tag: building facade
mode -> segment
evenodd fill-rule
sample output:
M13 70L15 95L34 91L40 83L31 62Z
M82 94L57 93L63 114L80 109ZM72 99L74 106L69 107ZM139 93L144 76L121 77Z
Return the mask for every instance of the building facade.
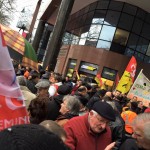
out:
M66 27L66 31L63 38L62 42L62 46L59 53L56 66L55 71L66 75L73 76L74 70L78 70L79 74L86 75L93 77L98 73L99 73L105 78L112 81L115 81L117 73L121 76L125 69L131 57L131 56L135 56L138 65L137 68L137 75L141 69L145 69L143 71L148 78L150 78L150 73L149 69L150 65L150 13L145 10L138 5L138 6L128 3L122 1L108 0L89 0L82 2L76 0L71 14ZM50 24L50 25L54 25L56 18L60 2L56 0L57 6L53 3L49 6L47 10L53 8L51 15L46 17L46 11L43 15L41 19Z

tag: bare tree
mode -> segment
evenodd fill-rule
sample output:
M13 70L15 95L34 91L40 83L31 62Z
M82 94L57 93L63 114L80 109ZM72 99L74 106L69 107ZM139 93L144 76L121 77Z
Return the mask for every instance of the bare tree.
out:
M13 17L14 11L15 13L15 9L14 5L16 0L0 0L0 23L7 25L9 24Z

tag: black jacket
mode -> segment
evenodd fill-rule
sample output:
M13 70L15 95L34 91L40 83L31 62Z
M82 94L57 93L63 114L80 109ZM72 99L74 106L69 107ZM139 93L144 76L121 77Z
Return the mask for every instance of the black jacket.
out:
M124 142L123 143L120 148L119 150L145 150L143 149L138 148L138 147L135 140L133 139L128 139Z
M59 115L60 117L60 112L59 111L61 107L61 104L63 101L62 102L64 95L58 95L53 97L52 97L48 103L47 109L48 109L47 119L50 120L54 120L55 121L58 117Z
M112 133L112 141L115 141L116 142L115 147L111 150L119 150L120 147L125 138L125 124L119 113L116 112L116 118L115 122L110 122L109 126L110 126Z

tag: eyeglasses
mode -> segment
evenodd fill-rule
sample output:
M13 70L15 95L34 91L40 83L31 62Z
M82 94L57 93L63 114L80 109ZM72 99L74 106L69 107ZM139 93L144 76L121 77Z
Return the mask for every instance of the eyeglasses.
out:
M108 124L110 122L101 118L96 114L95 117L101 125Z
M133 132L132 135L134 137L141 137L141 135L135 132Z

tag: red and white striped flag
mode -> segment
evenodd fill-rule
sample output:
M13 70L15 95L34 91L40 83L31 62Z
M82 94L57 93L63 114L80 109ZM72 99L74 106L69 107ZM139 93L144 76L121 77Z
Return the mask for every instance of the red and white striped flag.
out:
M1 28L1 25L0 28L0 130L2 130L9 127L13 125L20 124L24 124L29 123L29 118L27 114L27 111L25 106L24 99L19 86L16 80L16 76L8 50L8 49L5 43Z

